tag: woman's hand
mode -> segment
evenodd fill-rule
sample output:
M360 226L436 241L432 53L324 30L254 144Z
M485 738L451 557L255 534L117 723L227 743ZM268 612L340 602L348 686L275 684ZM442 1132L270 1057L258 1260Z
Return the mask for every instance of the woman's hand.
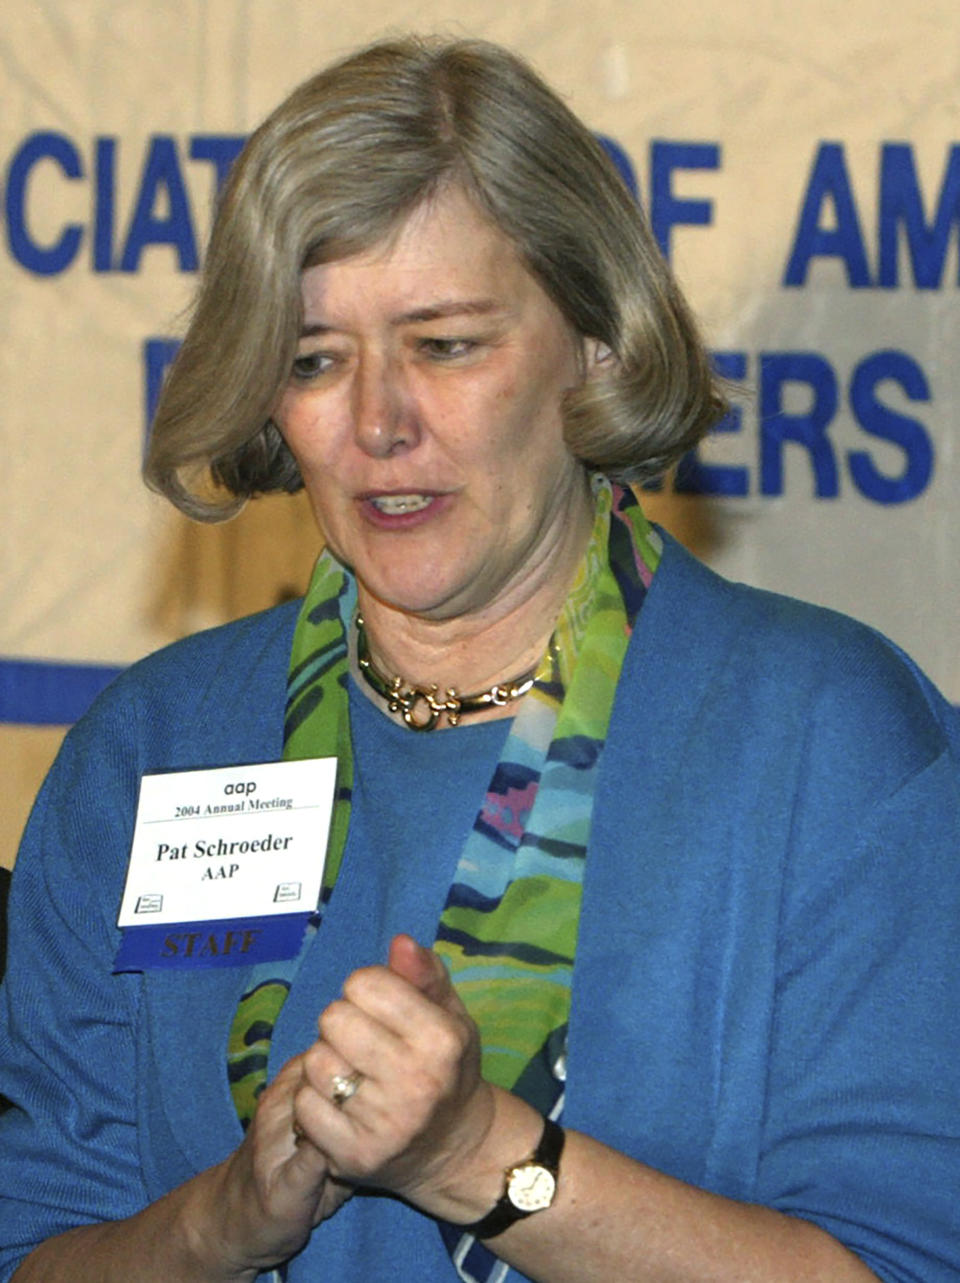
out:
M294 1131L294 1098L304 1083L303 1055L290 1060L261 1096L254 1120L242 1144L224 1162L203 1171L126 1220L81 1226L49 1239L31 1253L16 1271L16 1283L74 1283L78 1280L94 1280L98 1283L151 1283L160 1277L181 1283L251 1283L260 1271L287 1260L304 1246L315 1226L334 1213L350 1194L350 1188L333 1180L326 1156Z
M398 936L391 945L388 964L357 970L346 981L343 996L319 1016L320 1039L304 1053L289 1061L262 1094L246 1139L225 1162L198 1177L180 1204L179 1223L185 1234L187 1255L205 1278L245 1280L299 1252L319 1223L333 1214L360 1183L400 1194L431 1214L467 1222L481 1215L498 1196L503 1163L484 1156L476 1163L495 1118L513 1115L497 1103L501 1097L538 1122L538 1116L520 1101L490 1087L481 1077L479 1033L460 1001L439 958L407 936ZM333 1079L362 1074L358 1090L340 1105L333 1104ZM458 1180L469 1193L457 1195Z
M432 1215L466 1222L481 1214L497 1199L503 1166L494 1161L485 1179L484 1144L501 1109L497 1097L504 1097L481 1078L479 1033L457 995L441 959L406 935L393 939L387 965L360 969L347 978L341 999L331 1004L319 1017L320 1040L302 1056L303 1082L295 1097L296 1122L315 1147L328 1157L330 1174L338 1180L380 1188L401 1195ZM362 1074L357 1090L339 1105L333 1102L334 1078ZM529 1133L536 1139L538 1116L517 1100Z
M243 1143L218 1170L220 1179L212 1200L216 1210L208 1209L204 1233L209 1236L211 1223L224 1228L208 1246L217 1261L233 1260L239 1269L260 1270L291 1257L305 1245L313 1228L336 1211L352 1192L349 1186L333 1179L328 1160L295 1126L294 1099L305 1081L303 1054L290 1060L261 1095L253 1122Z

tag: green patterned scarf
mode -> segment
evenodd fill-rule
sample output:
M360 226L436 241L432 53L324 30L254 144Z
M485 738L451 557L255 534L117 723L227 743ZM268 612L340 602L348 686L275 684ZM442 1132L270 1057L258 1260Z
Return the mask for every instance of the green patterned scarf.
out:
M461 998L481 1031L484 1076L493 1083L518 1092L543 1112L555 1111L563 1088L557 1076L564 1050L583 873L597 772L621 667L632 628L660 557L661 541L644 518L633 493L595 477L596 516L591 539L530 692L522 702L462 854L438 928L435 947L448 965ZM289 672L284 758L338 756L339 773L323 899L328 901L342 858L348 826L353 773L347 698L348 667L347 638L356 602L355 582L326 552L319 559L297 623ZM231 1087L241 1120L248 1124L265 1079L270 1032L300 960L260 965L234 1019L229 1054Z

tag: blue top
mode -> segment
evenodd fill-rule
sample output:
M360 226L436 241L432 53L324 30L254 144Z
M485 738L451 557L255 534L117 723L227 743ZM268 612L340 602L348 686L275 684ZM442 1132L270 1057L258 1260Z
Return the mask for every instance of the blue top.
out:
M624 665L598 788L574 976L565 1121L644 1162L716 1192L812 1219L849 1246L883 1281L945 1283L960 1275L960 947L960 730L955 713L892 644L841 616L721 581L669 540ZM187 640L127 670L69 735L32 816L13 878L10 965L0 1004L0 1090L21 1105L0 1118L0 1281L45 1236L86 1221L125 1216L231 1151L241 1137L223 1067L227 1036L245 969L112 976L117 914L141 773L279 758L286 669L297 606L291 605ZM432 940L450 878L445 842L418 844L409 831L358 843L276 1026L271 1072L313 1038L316 1018L354 968L380 958L396 930ZM399 1276L454 1278L433 1222L390 1198L356 1197L319 1229L289 1270L290 1283L392 1283ZM423 797L423 821L468 825L474 803L451 794Z

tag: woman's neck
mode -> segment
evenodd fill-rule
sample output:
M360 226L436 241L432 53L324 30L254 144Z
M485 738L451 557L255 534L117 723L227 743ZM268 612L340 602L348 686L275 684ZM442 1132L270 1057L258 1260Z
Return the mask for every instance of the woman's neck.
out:
M483 611L449 618L426 618L396 609L365 592L362 582L358 584L358 600L371 660L378 671L389 679L399 675L406 684L428 687L434 684L442 691L452 688L460 695L472 695L535 669L547 648L554 626L591 535L593 517L592 504L586 504L573 520L565 523L556 545L545 552L516 584L512 585ZM471 716L471 721L512 715L516 709L510 704ZM356 669L356 637L351 638L352 665Z

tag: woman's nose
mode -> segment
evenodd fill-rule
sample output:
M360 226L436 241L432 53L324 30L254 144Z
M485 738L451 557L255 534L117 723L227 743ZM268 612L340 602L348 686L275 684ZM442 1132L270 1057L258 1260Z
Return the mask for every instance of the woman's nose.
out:
M360 366L355 380L353 410L355 439L362 450L374 457L384 458L413 447L419 439L419 428L413 400L403 374L396 362L380 358L364 360Z

